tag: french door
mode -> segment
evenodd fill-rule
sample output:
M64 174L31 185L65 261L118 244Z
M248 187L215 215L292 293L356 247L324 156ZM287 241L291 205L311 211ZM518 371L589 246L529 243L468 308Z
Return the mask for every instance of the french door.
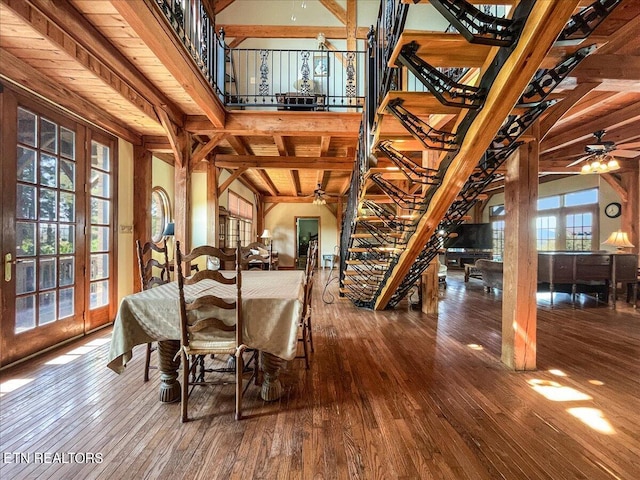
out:
M81 335L110 321L115 300L114 243L114 141L79 122L5 89L2 95L2 234L3 274L0 366L6 365L68 339Z

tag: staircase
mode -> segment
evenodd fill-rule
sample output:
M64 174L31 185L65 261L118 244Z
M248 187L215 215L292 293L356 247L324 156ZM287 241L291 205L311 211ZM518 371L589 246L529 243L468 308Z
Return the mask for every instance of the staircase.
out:
M382 309L396 306L406 295L441 249L444 239L457 225L465 220L470 209L488 197L482 191L501 174L504 161L526 141L525 132L555 100L550 97L552 90L596 47L583 40L622 0L598 0L574 15L578 0L520 0L506 19L464 1L429 0L451 22L456 32L442 33L403 30L409 6L398 0L383 0L376 32L370 33L370 89L357 157L358 171L354 173L343 225L341 261L340 292L360 307ZM400 90L409 71L426 88L421 92ZM425 152L419 161L405 153L417 150Z

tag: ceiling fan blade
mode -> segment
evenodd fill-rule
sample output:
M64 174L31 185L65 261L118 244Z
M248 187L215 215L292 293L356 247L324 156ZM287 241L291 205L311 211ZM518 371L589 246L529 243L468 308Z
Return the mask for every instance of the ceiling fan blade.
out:
M628 150L623 150L617 149L610 153L615 157L630 158L635 158L640 155L640 151Z
M584 161L592 156L593 155L587 155L578 159L567 165L567 167L571 167L576 165Z
M636 141L632 142L624 143L617 145L618 150L619 149L639 149L640 147L640 141Z

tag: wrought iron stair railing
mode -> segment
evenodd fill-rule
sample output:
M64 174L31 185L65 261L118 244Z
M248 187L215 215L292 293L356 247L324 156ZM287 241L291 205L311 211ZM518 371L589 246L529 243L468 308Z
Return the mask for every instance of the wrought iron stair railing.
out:
M443 177L449 164L447 157L454 155L476 113L471 109L456 132L442 132L421 121L398 101L390 104L387 109L427 148L449 150L437 171L420 166L396 150L387 142L379 142L370 146L388 157L404 177L404 181L395 182L378 173L367 173L368 162L360 162L359 180L354 182L359 195L355 199L354 188L350 193L350 222L343 225L343 251L341 257L341 294L352 300L357 306L374 308L378 296L390 278L401 252L405 250ZM541 70L535 75L521 96L516 110L506 118L498 133L440 222L435 232L426 243L388 303L388 307L396 306L406 295L441 249L445 237L468 216L469 210L484 197L484 189L498 177L500 168L506 160L522 143L519 139L525 131L556 100L548 100L549 95L580 61L594 50L590 45L581 49L551 69ZM479 89L467 89L455 80L447 81L427 67L435 82L442 101L458 100L463 92L466 109L472 102L481 108L484 94L482 82ZM610 13L610 0L596 0L597 6L587 7L584 11ZM577 18L583 19L585 15L577 14L567 25L560 38L569 35ZM515 40L519 34L514 29L526 21L521 17L508 25ZM407 56L414 55L410 48L405 56L399 55L400 62L406 62ZM422 61L417 57L407 62L422 67ZM368 153L359 151L359 157L366 160ZM497 55L497 61L504 61L506 55ZM600 21L590 20L592 25L598 25ZM440 4L453 3L440 0ZM494 67L494 75L500 70ZM490 79L483 78L485 85ZM583 26L585 21L577 20ZM432 80L428 77L425 85Z

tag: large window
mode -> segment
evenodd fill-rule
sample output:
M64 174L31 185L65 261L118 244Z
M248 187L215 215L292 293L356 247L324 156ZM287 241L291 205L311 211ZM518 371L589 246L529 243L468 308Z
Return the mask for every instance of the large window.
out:
M228 209L230 214L230 218L227 226L228 240L228 245L235 246L239 237L242 246L246 246L253 241L253 204L237 194L233 191L229 191L228 200Z
M157 243L162 240L164 231L171 219L171 213L169 197L164 189L160 187L154 187L152 191L151 200L151 235L152 241Z
M566 250L575 251L589 251L594 249L593 239L598 237L597 233L598 205L598 188L591 189L539 198L537 205L540 214L536 219L536 242L538 251ZM500 258L504 255L504 205L490 206L490 217L493 227L493 242L494 256Z

